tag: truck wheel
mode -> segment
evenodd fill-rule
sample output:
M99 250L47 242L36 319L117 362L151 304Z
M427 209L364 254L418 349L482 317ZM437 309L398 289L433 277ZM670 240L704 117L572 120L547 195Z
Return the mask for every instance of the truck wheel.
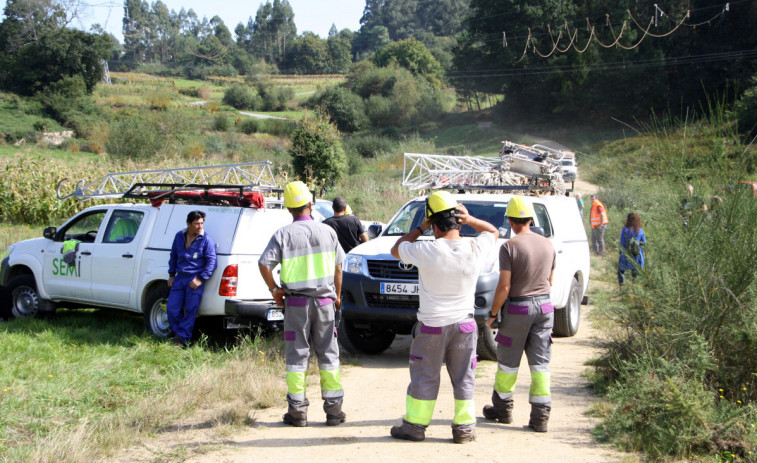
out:
M343 319L338 332L338 340L346 350L352 353L362 353L370 355L375 355L381 353L390 347L395 337L395 333L385 330L375 330L368 328L357 328L351 321Z
M497 333L497 329L490 329L485 323L478 326L479 330L479 334L477 346L477 353L479 358L483 360L497 360L497 342L494 340Z
M168 320L166 308L166 303L168 299L169 287L160 287L152 289L147 298L144 310L144 320L146 329L155 335L164 338L169 336L172 331Z
M49 315L55 312L56 307L54 303L41 298L37 290L35 280L33 275L21 275L10 281L8 285L11 297L11 313L15 318L38 317L45 315Z
M577 333L580 320L580 307L582 296L580 286L577 279L573 278L570 288L568 303L564 308L555 310L554 314L554 324L553 333L558 336L565 337L572 337Z

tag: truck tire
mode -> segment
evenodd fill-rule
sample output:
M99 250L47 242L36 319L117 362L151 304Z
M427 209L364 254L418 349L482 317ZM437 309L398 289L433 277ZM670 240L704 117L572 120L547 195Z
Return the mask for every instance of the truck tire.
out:
M558 336L563 337L572 337L577 333L580 320L580 306L582 299L580 285L577 279L573 278L570 288L568 302L564 308L555 310L554 314L554 324L553 333Z
M338 340L347 351L353 353L361 353L371 355L379 354L389 348L395 337L395 333L387 330L375 330L368 328L357 328L351 321L343 319L338 330Z
M9 282L8 287L11 297L11 313L15 318L40 317L53 314L57 308L53 302L41 298L37 290L35 280L33 275L20 275Z
M169 336L172 332L168 319L166 309L166 303L168 298L169 290L168 286L160 286L152 289L148 295L144 309L144 320L146 329L158 337L165 338Z
M494 340L497 333L496 329L490 329L485 323L478 326L479 332L477 347L477 352L479 359L486 360L497 360L497 342Z

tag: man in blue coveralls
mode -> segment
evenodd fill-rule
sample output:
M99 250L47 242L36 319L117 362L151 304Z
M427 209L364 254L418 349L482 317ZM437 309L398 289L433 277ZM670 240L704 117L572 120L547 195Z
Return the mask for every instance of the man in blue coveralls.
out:
M205 213L201 211L191 211L187 217L187 228L178 232L175 237L170 253L169 264L169 276L168 285L170 290L166 308L169 323L175 335L174 342L185 347L190 342L196 317L203 294L204 284L211 276L216 267L216 253L214 241L203 232Z

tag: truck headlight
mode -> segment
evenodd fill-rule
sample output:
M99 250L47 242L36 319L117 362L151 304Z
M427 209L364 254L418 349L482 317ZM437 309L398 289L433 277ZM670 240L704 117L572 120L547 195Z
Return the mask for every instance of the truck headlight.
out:
M364 265L365 260L363 256L359 255L354 255L348 254L345 260L344 267L345 272L360 274L365 274Z

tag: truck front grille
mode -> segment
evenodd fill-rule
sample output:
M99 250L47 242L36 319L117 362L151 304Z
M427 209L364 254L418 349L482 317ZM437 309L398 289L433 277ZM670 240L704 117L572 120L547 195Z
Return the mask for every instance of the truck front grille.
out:
M399 266L400 261L394 260L368 260L368 272L373 278L405 280L418 280L418 271L414 265L409 269L403 269Z
M412 309L417 310L419 307L419 300L418 296L396 295L386 295L371 293L366 293L366 301L369 306L388 308L405 309Z

